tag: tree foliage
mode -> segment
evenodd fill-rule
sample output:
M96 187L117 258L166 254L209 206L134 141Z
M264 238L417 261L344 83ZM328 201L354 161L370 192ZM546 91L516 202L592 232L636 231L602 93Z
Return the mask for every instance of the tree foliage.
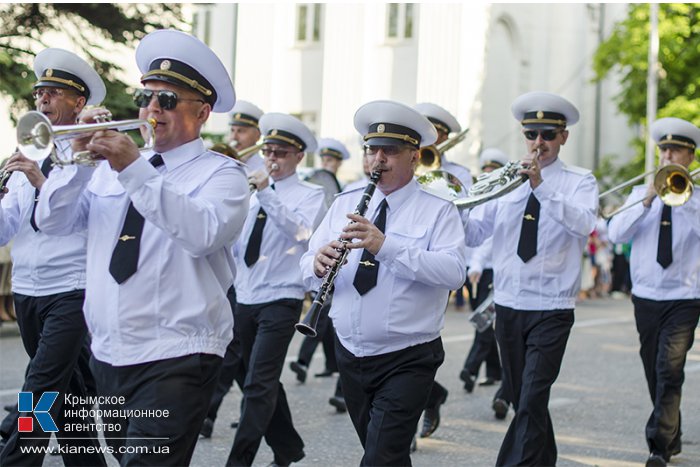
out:
M67 3L17 3L13 4L0 4L0 17L4 18L0 24L0 94L11 97L11 114L14 119L35 106L31 97L32 86L36 79L32 66L34 55L45 48L53 46L50 42L55 33L62 33L68 36L73 44L73 51L87 59L104 80L107 90L107 97L104 103L118 119L133 117L134 107L127 92L127 84L119 79L123 66L113 61L116 57L110 55L116 45L135 46L137 41L153 30L164 28L185 28L180 6L160 3L127 4L93 3L72 4Z
M700 53L700 4L659 4L658 32L659 36L658 103L657 118L674 116L690 121L700 126ZM610 37L600 45L594 56L594 69L597 80L602 80L612 72L619 72L622 77L621 84L622 90L615 98L615 103L632 125L646 126L646 97L650 24L650 4L633 4L628 7L628 18L616 24ZM624 179L630 174L640 174L644 166L644 141L639 138L631 143L637 150L638 155L631 164L617 170L617 178ZM599 170L602 175L616 171L609 162L603 164Z

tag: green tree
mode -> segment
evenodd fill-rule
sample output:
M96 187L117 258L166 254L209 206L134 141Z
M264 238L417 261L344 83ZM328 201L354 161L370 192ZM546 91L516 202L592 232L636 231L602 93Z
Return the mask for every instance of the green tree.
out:
M44 48L53 46L49 41L59 32L69 36L74 46L74 51L86 58L105 81L107 96L104 103L111 111L116 119L133 118L134 106L127 92L128 85L119 79L123 67L118 63L111 61L110 52L116 45L135 46L139 39L154 30L164 28L187 28L182 17L181 6L174 4L151 3L133 4L88 3L79 4L61 3L17 3L13 4L0 4L0 57L0 94L11 97L11 116L13 120L35 106L31 97L32 85L36 80L32 66L34 55Z
M700 126L700 60L700 4L659 4L659 45L658 102L657 118L672 116L685 119ZM646 127L646 95L650 28L650 4L630 4L626 19L616 24L610 37L600 45L594 56L593 65L597 80L602 80L614 71L620 73L622 90L615 98L615 103L621 112L626 115L630 124ZM616 168L610 159L602 164L597 172L611 183L641 173L644 167L644 142L640 137L630 143L637 149L637 155L632 163Z

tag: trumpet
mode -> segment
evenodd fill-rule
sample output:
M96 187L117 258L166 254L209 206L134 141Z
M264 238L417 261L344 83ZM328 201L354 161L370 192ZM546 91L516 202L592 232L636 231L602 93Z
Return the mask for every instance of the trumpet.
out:
M322 284L315 295L311 306L303 320L295 325L295 329L301 333L314 338L317 334L316 329L322 308L330 295L336 278L340 269L344 263L350 250L345 245L350 241L343 239L338 239L343 245L342 249L339 248L340 256L331 268L327 271ZM364 216L382 173L380 170L376 170L371 173L369 182L355 211L354 214Z
M683 166L678 164L668 164L657 169L639 175L604 192L599 195L599 199L602 199L634 184L651 174L655 174L653 183L655 194L643 197L643 198L607 214L602 214L602 217L606 220L638 204L649 200L655 196L658 196L664 204L672 207L684 205L691 197L694 189L693 182L694 178L700 173L700 168L691 172Z
M143 151L151 150L155 142L155 129L156 123L155 119L141 120L137 119L118 121L113 121L85 124L52 126L48 118L39 111L29 111L19 119L17 130L17 139L20 152L28 158L35 161L39 161L49 156L55 165L64 166L75 164L94 166L99 161L91 151L79 151L74 153L69 158L61 159L54 150L54 146L57 141L71 139L106 130L126 131L141 128L146 128L145 145L139 149Z
M441 166L441 158L442 154L462 141L466 136L470 128L466 128L452 137L443 142L438 145L431 145L420 148L419 153L419 157L415 172L415 174L420 176L432 171L438 170Z

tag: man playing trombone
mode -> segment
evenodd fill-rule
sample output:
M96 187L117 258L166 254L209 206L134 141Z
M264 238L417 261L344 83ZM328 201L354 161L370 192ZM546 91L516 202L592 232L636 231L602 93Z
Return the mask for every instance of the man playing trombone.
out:
M371 188L346 192L339 195L311 239L308 250L300 260L305 283L309 288L330 287L323 279L329 271L337 270L336 263L345 245L351 249L345 265L338 271L330 314L336 330L336 356L348 411L365 452L360 465L411 465L409 449L437 370L445 357L440 337L449 291L463 284L466 274L466 253L463 230L456 208L449 202L423 191L413 177L420 147L434 142L437 133L431 123L414 109L394 101L374 101L362 106L355 115L354 126L364 138L364 147L372 172L380 171L377 189L371 197ZM356 212L366 211L366 217L351 213L356 205Z
M609 238L616 243L631 242L632 299L640 342L640 352L653 408L646 425L646 438L650 453L646 465L650 467L665 466L671 457L681 452L681 421L680 406L686 356L692 345L700 314L700 194L692 189L693 179L685 175L676 175L686 178L687 188L692 194L685 204L670 207L662 194L657 195L654 185L635 187L621 212L613 217L609 225ZM700 129L688 121L676 118L663 118L652 123L650 131L660 150L660 166L669 168L669 164L677 164L687 169L694 160L697 146L700 142Z
M13 262L12 287L20 332L24 346L30 358L22 391L33 393L34 404L47 391L58 391L59 395L49 412L58 425L57 439L62 447L86 449L88 453L81 455L66 451L63 457L65 465L106 465L102 455L88 450L99 447L95 430L91 430L80 440L66 441L72 435L64 429L67 424L88 422L88 419L65 416L67 409L81 409L64 405L64 395L86 396L85 381L92 382L92 377L86 365L77 370L77 362L88 354L88 333L83 314L85 291L86 244L87 236L84 228L65 236L58 237L49 235L37 226L35 216L37 200L52 166L49 156L40 165L17 151L7 162L5 170L13 173L3 198L0 213L0 243L5 244L14 237L12 252ZM95 70L75 54L62 49L50 48L42 51L35 57L34 68L37 79L32 93L37 110L45 115L53 125L73 125L86 104L97 105L105 98L105 85ZM45 453L28 449L48 445L50 433L40 430L35 419L33 433L18 433L18 423L15 419L12 432L0 457L0 465L41 465ZM70 143L63 141L57 143L54 150L62 154L71 154Z
M528 152L521 173L528 176L529 181L501 198L484 204L482 216L471 215L468 219L466 228L467 246L477 246L492 234L493 240L494 299L496 306L496 335L500 349L507 394L511 395L515 414L504 439L497 460L496 465L556 465L557 452L553 428L548 409L550 390L558 375L574 316L573 311L580 286L581 258L586 241L595 224L598 201L598 191L595 179L589 170L565 165L558 156L569 135L568 126L578 122L579 112L570 102L559 96L543 92L531 92L516 98L511 108L513 115L521 124Z

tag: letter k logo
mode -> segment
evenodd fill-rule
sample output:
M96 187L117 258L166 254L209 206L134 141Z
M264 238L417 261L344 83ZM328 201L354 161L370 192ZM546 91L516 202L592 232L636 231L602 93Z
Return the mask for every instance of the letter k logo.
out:
M58 432L58 429L50 414L48 413L58 396L58 392L52 391L50 392L44 392L35 406L33 404L33 393L29 392L22 392L18 393L18 411L21 413L33 413L42 431L47 432ZM32 417L24 417L20 416L18 420L18 432L33 432L33 421Z

